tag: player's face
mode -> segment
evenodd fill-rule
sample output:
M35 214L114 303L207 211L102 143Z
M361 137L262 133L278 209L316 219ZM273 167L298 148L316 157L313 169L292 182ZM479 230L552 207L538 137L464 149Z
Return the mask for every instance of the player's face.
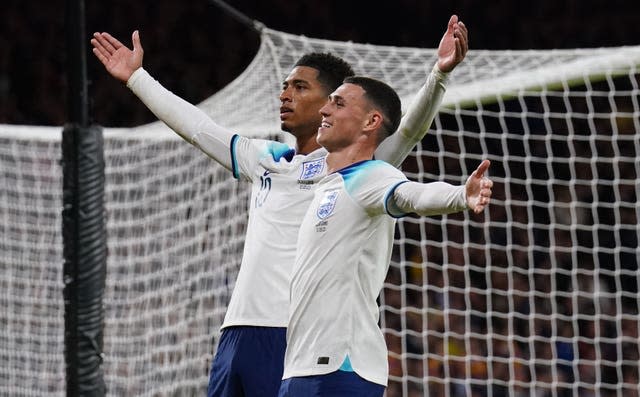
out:
M292 70L283 83L280 99L281 103L280 112L281 128L297 137L315 134L322 118L319 113L320 108L327 102L327 93L324 87L317 79L318 71L314 68L303 66L297 66Z
M365 97L365 92L363 88L358 85L347 83L337 88L329 97L328 101L321 109L322 120L318 132L317 140L319 144L323 146L330 152L349 146L362 137L364 137L363 132L370 114L369 109L370 107Z

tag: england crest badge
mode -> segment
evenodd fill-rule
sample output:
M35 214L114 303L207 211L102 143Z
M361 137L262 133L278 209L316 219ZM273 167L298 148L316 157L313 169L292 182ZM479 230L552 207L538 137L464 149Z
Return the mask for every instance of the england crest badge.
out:
M336 190L324 192L324 195L317 209L317 215L319 219L325 219L330 216L333 212L335 208L336 203L338 196L338 191Z
M316 159L302 163L302 171L300 176L300 180L304 180L313 178L321 174L324 168L325 159L323 158Z

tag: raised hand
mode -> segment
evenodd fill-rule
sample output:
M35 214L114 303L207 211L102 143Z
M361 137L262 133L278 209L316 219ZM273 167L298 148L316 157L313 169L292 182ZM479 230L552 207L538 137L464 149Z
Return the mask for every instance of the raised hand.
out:
M465 184L466 195L468 207L476 213L481 213L488 204L489 204L492 191L493 182L484 175L490 166L490 161L485 159L471 175L470 175Z
M132 35L133 50L128 48L108 33L94 33L91 42L95 56L100 60L110 74L119 80L126 83L135 70L141 67L144 53L137 29Z
M457 15L452 15L448 23L447 29L442 38L438 48L438 58L437 65L442 72L451 72L465 57L468 50L468 32L466 27L462 21L459 21Z

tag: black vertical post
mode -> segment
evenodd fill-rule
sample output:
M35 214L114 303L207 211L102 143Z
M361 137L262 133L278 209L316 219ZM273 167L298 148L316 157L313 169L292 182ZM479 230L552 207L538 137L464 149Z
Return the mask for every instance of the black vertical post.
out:
M101 126L89 126L89 114L86 60L87 56L84 13L84 0L66 0L66 36L68 83L67 99L68 121L62 132L63 205L62 214L63 250L64 259L63 272L65 312L65 353L67 396L104 396L106 392L102 368L103 329L104 317L103 299L106 274L106 225L104 203L105 167Z

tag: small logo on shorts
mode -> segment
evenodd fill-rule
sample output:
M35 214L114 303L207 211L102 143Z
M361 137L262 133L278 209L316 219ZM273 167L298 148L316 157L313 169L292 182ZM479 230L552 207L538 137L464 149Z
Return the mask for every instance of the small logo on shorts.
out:
M318 357L317 361L317 365L318 364L326 365L329 364L329 357Z

